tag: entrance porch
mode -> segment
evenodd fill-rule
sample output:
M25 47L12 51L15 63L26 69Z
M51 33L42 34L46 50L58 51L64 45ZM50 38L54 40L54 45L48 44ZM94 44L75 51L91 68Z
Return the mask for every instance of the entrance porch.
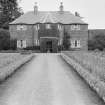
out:
M44 53L50 52L53 53L57 53L58 49L58 38L56 37L40 37L40 51Z

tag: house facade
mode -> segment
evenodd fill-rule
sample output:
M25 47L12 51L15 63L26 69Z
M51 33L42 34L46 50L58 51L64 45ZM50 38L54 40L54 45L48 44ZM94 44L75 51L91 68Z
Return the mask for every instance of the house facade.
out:
M35 5L34 10L23 15L11 23L10 22L9 27L11 38L17 40L17 48L25 48L29 47L40 46L41 53L42 52L46 52L48 51L53 52L57 52L58 48L58 46L62 46L65 33L71 37L69 38L70 44L70 49L73 50L87 50L88 48L87 41L88 43L88 24L83 21L82 20L81 18L77 13L74 15L68 11L64 11L64 8L63 3L61 3L59 9L59 11L38 11L38 7L37 4Z

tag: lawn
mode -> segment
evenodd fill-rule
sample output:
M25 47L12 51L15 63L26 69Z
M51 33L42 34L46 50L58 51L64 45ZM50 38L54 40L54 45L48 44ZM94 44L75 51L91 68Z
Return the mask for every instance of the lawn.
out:
M64 53L73 59L80 64L85 68L87 69L85 70L89 70L87 71L91 73L98 78L101 78L99 79L105 82L105 52L85 52L79 51L75 51L73 52L66 52Z
M26 54L14 53L0 53L0 81L4 80L5 78L9 76L15 71L16 71L17 68L32 58L33 55L32 54L26 55L28 54L24 55Z
M78 72L78 73L90 86L90 87L94 89L97 93L104 101L105 103L105 52L91 52L87 51L89 52L79 51L67 51L69 52L64 52L62 55L63 59L65 59L67 63L71 65L72 67L73 65L74 70Z

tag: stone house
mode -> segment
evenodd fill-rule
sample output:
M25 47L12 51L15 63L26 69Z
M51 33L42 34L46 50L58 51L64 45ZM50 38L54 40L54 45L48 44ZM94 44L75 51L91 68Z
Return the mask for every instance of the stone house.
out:
M64 7L62 2L59 7L59 11L38 11L38 7L37 4L35 4L34 9L34 11L29 11L31 12L26 13L11 23L10 22L9 27L11 38L12 39L16 39L17 41L17 48L24 48L29 47L40 46L40 50L43 52L47 52L48 50L52 52L57 52L59 44L60 45L62 45L64 36L64 32L66 32L70 37L69 42L70 40L70 49L73 50L87 50L88 48L87 44L88 40L88 24L83 21L82 20L80 16L76 13L74 15L68 11L64 11Z

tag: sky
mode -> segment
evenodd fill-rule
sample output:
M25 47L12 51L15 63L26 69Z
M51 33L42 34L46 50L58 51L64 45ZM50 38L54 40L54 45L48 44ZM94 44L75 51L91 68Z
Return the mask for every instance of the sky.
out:
M33 11L34 9L35 2L39 3L38 4L39 11L58 11L59 9L60 2L63 2L64 8L65 11L69 11L74 14L76 10L78 12L85 22L89 24L89 29L105 29L105 0L21 0L21 2L19 4L20 8L21 6L24 12L25 13L29 11Z

